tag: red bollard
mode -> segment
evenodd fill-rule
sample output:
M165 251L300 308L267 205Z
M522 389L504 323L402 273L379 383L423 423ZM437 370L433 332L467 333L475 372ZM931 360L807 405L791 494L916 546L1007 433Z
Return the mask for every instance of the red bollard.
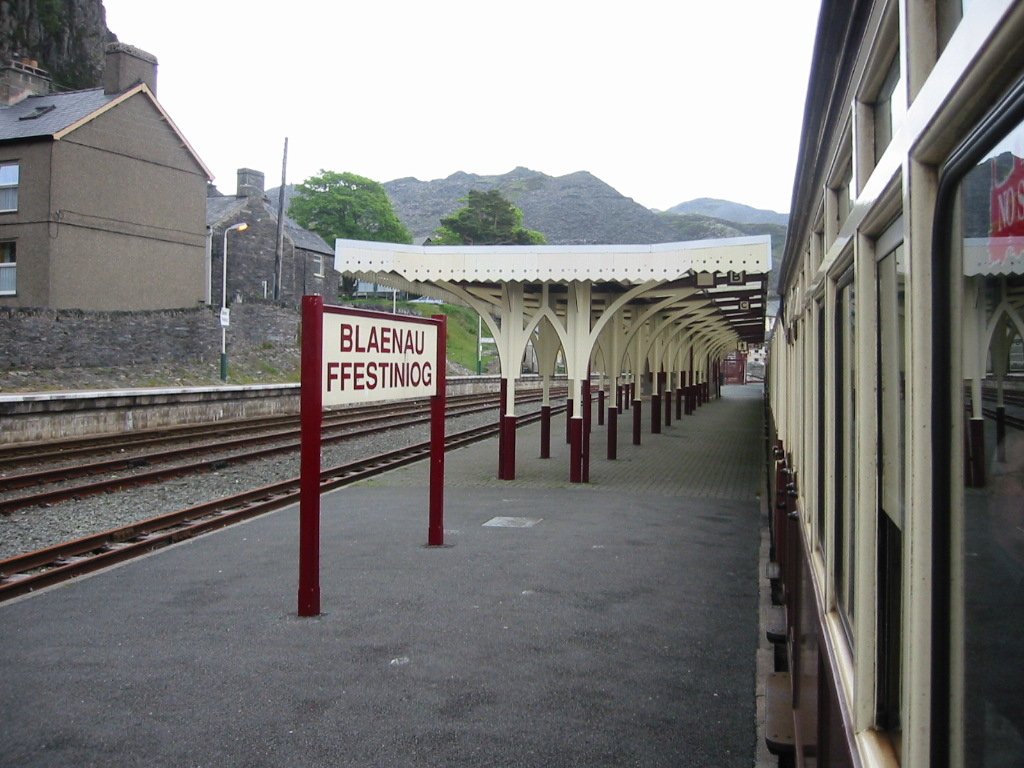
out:
M505 449L504 429L505 407L507 392L507 379L501 377L499 391L499 416L498 420L499 424L498 461L498 479L504 479L505 459L504 453Z
M584 384L583 391L583 427L582 444L581 467L581 481L585 483L589 483L590 441L592 425L592 391L589 376Z
M550 405L546 405L541 407L541 441L540 458L545 459L550 458L551 413L552 409Z
M618 413L617 409L609 406L608 411L607 436L607 458L610 460L616 460L617 456L617 417Z
M578 483L582 482L582 468L583 458L582 454L583 438L583 418L575 418L571 420L569 429L570 433L570 483Z
M502 444L504 462L500 479L509 480L515 480L515 464L517 416L505 416L499 440Z
M635 400L633 403L633 445L641 445L641 401Z

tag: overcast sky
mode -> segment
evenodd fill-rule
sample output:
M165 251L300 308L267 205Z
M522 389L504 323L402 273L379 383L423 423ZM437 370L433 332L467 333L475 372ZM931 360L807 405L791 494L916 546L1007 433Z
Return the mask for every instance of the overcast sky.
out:
M633 0L624 4L569 0L520 0L498 3L477 0L295 0L286 3L251 0L104 0L108 27L122 40L158 57L158 99L215 177L221 192L234 193L237 168L249 167L265 172L268 188L279 185L284 137L289 139L287 181L296 184L321 170L350 171L383 182L409 175L426 181L455 173L502 174L520 165L555 176L585 169L646 207L663 209L696 197L715 197L782 212L788 212L819 0Z

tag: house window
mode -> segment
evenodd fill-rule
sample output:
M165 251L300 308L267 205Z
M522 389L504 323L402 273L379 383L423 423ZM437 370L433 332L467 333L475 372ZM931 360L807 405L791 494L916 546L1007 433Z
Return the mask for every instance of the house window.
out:
M18 203L19 165L16 163L0 163L0 212L13 212L18 210Z
M0 242L0 295L12 295L16 294L16 249L15 242L10 241Z
M318 254L314 254L314 275L321 278L324 277L324 258L322 254L316 253Z

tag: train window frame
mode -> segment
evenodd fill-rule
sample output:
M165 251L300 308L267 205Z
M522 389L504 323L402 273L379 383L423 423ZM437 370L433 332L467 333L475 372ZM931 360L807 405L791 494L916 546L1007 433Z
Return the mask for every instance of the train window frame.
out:
M964 15L963 0L937 0L936 7L936 44L938 57L942 54L962 20Z
M874 542L875 556L874 613L875 672L873 725L886 734L897 753L902 752L903 534L905 519L907 460L905 377L893 380L891 371L905 372L907 363L906 335L909 268L907 264L903 216L899 213L877 238L874 249L876 367L875 371L877 475ZM895 451L887 452L886 434L899 434ZM897 393L897 406L891 408L893 392ZM900 274L904 275L901 306ZM896 473L885 471L892 466L895 457Z
M863 73L856 91L857 136L856 140L858 179L858 192L862 191L872 171L877 167L906 113L905 77L903 73L898 6L897 2L889 2L873 21L868 44L872 50L867 58L870 63Z
M813 517L814 523L814 535L808 538L813 542L813 547L821 554L823 561L826 547L826 512L828 505L828 445L829 433L825 426L827 422L826 415L828 404L828 382L827 378L828 360L826 299L823 291L821 295L816 296L812 305L815 322L816 391L815 396L815 449L816 455L815 478L815 496L817 508Z
M884 79L872 103L874 136L873 147L873 165L877 165L878 161L889 146L903 116L900 103L897 99L903 80L898 49L892 56Z
M844 225L852 210L856 197L854 171L852 116L847 114L846 124L841 134L842 138L837 148L832 166L825 181L824 214L825 252L830 251L837 242Z
M832 466L830 496L832 500L831 530L827 532L830 596L829 608L836 612L850 648L855 648L856 560L855 541L857 533L857 454L858 450L856 412L858 366L857 355L856 322L852 322L846 307L845 291L851 290L854 308L858 299L852 250L834 281L832 329L832 420ZM843 331L852 329L853 339L849 344Z
M963 474L957 469L961 460L953 447L962 445L963 431L958 413L962 395L962 356L958 320L961 315L961 292L954 289L953 275L962 276L962 257L958 210L961 183L988 152L1024 123L1024 78L1016 82L949 156L939 171L932 235L931 272L932 393L931 418L932 594L931 705L930 751L932 766L947 768L953 759L954 735L961 726L953 721L953 697L963 693L958 687L965 671L956 655L954 632L957 625L964 626L965 616L955 598L953 582L963 580L962 561L954 558L958 529L954 514L954 498L963 498Z
M899 449L896 453L900 466L895 491L900 495L895 510L891 509L892 504L882 504L887 494L892 494L894 489L886 486L884 476L884 434L891 431L892 422L887 419L882 400L885 389L882 379L888 369L882 362L883 350L883 304L879 296L877 303L876 321L878 382L876 388L878 403L876 411L879 415L878 431L879 491L879 505L887 508L886 512L901 531L904 526L905 513L906 445L906 422L905 397L900 398L905 407L898 418L900 436ZM909 271L904 244L904 223L902 213L893 221L877 239L875 245L875 261L876 295L883 290L883 267L889 259L893 259L894 277L902 274L909 278ZM904 306L902 335L896 337L897 353L902 352L902 370L906 371L906 306ZM905 380L897 383L898 391L905 392Z

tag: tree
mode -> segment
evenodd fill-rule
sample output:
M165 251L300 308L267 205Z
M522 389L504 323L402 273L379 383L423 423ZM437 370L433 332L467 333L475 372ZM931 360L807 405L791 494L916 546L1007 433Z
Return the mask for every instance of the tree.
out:
M497 189L485 191L470 190L464 200L466 206L441 219L439 228L432 239L432 243L446 245L519 245L542 244L547 241L542 233L524 228L522 211L507 201Z
M331 244L338 238L410 244L412 238L408 230L398 218L383 186L378 182L349 172L339 173L322 169L319 175L307 179L296 188L296 194L289 208L289 214L302 226L315 232Z
M407 228L398 218L383 186L378 182L349 172L341 173L321 169L320 174L307 179L296 188L296 195L289 206L289 213L300 225L317 233L332 246L337 238L410 244L412 238ZM355 287L354 278L342 277L342 292L351 293Z

